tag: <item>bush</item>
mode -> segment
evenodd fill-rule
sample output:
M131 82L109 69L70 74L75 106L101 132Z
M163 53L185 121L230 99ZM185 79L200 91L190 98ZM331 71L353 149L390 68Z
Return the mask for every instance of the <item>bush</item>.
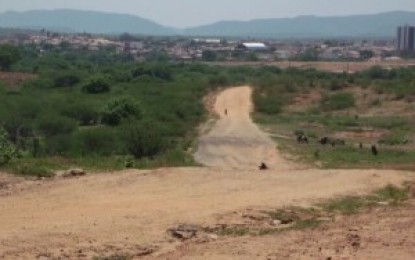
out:
M79 76L73 73L67 73L56 77L54 81L54 86L57 87L71 87L79 83L81 80Z
M138 102L135 102L129 99L125 98L114 100L108 103L104 109L101 120L102 123L107 125L114 126L119 125L123 119L128 119L126 118L135 119L141 119L143 113L141 107Z
M40 118L37 122L37 128L45 137L49 137L57 135L68 134L72 133L77 127L77 126L76 122L68 118L57 115L50 115L48 116L44 116Z
M409 141L407 137L402 133L397 133L389 135L388 135L381 138L379 141L380 144L391 145L404 145L408 143L409 143Z
M0 45L0 69L3 70L9 70L13 64L17 62L20 58L20 50L16 47L12 45L6 44L4 45Z
M138 78L144 76L148 76L152 78L157 78L168 81L172 80L172 73L170 69L166 66L160 63L154 63L156 64L146 65L147 66L141 65L136 67L131 73L133 78Z
M14 158L17 157L17 154L16 150L11 142L9 141L8 136L6 132L3 128L0 128L0 166L6 165L8 163Z
M72 135L56 135L45 139L45 153L49 155L56 155L60 156L65 155L69 155L70 153L73 149L74 144L74 140Z
M153 157L158 154L162 153L166 148L166 142L160 126L152 121L146 121L142 122L136 122L134 123L126 129L126 142L127 148L131 155L138 159L145 157Z
M97 77L90 79L88 83L87 84L83 86L82 90L84 93L93 94L97 94L106 93L110 91L110 85L107 79L103 77Z
M323 96L321 103L323 109L328 110L340 110L349 108L354 106L355 104L355 99L352 93L339 93L337 94Z
M14 172L18 174L26 176L47 177L53 177L55 174L46 166L41 164L41 162L21 162L16 165L12 167Z
M283 103L279 98L274 98L267 96L255 96L255 107L258 112L266 114L273 115L281 113L282 109Z
M90 104L82 103L75 103L75 104L67 106L62 109L62 114L73 119L77 120L81 126L93 125L97 124L99 116L99 114L97 110Z
M73 138L76 140L77 146L75 149L76 154L85 156L87 155L89 156L93 155L108 156L116 154L120 149L119 140L117 140L117 134L114 129L110 129L105 127L99 127L95 128L87 129L77 132Z

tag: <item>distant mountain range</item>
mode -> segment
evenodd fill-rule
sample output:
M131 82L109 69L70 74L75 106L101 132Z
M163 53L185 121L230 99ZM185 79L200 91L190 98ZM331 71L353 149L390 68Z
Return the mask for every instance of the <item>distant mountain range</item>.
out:
M415 12L397 11L371 15L358 15L335 17L302 16L291 18L264 19L248 21L223 21L208 25L182 29L163 26L152 21L137 16L89 11L67 10L54 10L50 11L38 10L39 11L15 12L7 12L0 14L0 27L34 29L44 28L50 30L65 32L84 32L102 34L117 34L127 32L132 34L149 35L157 36L162 35L212 36L251 37L290 38L317 38L340 37L394 37L397 26L405 24L415 25Z
M175 34L175 29L162 26L152 21L132 15L118 14L90 11L68 10L53 10L49 11L41 10L22 12L13 12L11 11L0 14L0 27L35 29L39 29L44 28L50 30L64 32L83 32L101 34L115 34L127 32L132 34L155 35L166 35Z

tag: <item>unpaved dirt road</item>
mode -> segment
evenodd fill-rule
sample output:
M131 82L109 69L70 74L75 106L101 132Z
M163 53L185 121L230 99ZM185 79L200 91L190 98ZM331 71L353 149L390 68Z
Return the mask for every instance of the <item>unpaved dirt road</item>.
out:
M218 97L214 106L214 110L220 117L210 132L200 138L198 150L195 155L195 159L204 165L223 168L244 169L257 169L261 162L265 162L271 168L277 170L286 170L294 167L292 163L282 158L278 153L275 143L252 122L250 116L253 106L251 100L252 89L247 86L226 89Z
M284 160L271 148L275 146L249 120L250 102L250 89L245 87L228 90L219 95L217 107L222 112L221 104L226 104L228 111L227 119L223 117L206 137L202 137L202 142L212 136L220 139L222 131L226 147L216 150L208 143L210 154L205 158L199 154L199 160L209 162L216 167L194 168L178 168L141 171L134 170L112 173L92 174L86 177L45 181L27 181L0 173L0 259L88 259L93 256L102 255L139 255L146 252L155 251L150 257L170 258L165 253L176 248L180 243L167 235L165 230L179 223L187 223L205 225L214 224L225 215L251 208L276 208L287 205L304 205L335 196L347 194L362 194L390 183L399 185L402 181L413 179L413 173L396 171L358 170L327 170L309 169L303 170L282 166ZM257 160L265 160L275 167L269 171L261 172L255 169ZM246 138L250 141L246 146L236 142L228 142L227 138ZM216 156L215 151L221 152L226 159ZM226 100L233 96L232 102ZM248 151L251 144L252 154Z

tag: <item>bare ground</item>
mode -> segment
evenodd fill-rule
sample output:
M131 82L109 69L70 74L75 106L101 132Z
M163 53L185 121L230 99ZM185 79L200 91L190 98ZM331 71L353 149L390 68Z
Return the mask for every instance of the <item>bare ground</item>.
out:
M271 260L288 259L320 259L324 260L333 259L405 259L410 260L415 258L415 200L412 200L408 206L400 208L378 208L355 216L337 216L333 222L324 224L314 229L284 232L266 236L228 237L212 241L190 241L180 246L173 252L159 256L159 259L263 259Z
M189 223L199 225L215 225L231 213L244 211L249 208L276 208L289 205L309 205L318 201L346 194L364 194L389 183L397 185L406 180L415 180L412 172L367 170L329 170L305 169L283 159L267 136L259 131L249 118L249 113L252 106L250 98L251 88L241 87L224 91L219 95L216 104L220 118L210 132L201 138L201 144L196 157L201 162L205 162L212 167L198 168L170 168L144 171L132 170L114 173L93 174L80 178L41 181L27 180L0 174L0 259L87 259L93 256L128 255L138 258L150 254L150 258L171 259L265 259L269 257L281 258L280 249L286 249L294 259L299 259L304 248L314 248L318 237L308 232L294 232L287 235L220 240L200 246L195 243L182 243L167 235L166 230L180 223ZM390 246L372 254L373 258L385 256L383 251L394 252L401 249L395 243L393 231L409 231L404 247L414 244L413 225L404 225L386 231L391 237ZM264 172L257 171L256 165L259 160L264 160L271 165L271 170ZM367 223L374 231L383 225L375 215ZM330 233L321 240L329 246L331 240ZM414 214L405 218L412 224ZM335 226L325 232L337 232ZM224 115L224 108L228 109L228 115ZM348 226L353 220L342 224ZM309 255L315 250L305 251Z

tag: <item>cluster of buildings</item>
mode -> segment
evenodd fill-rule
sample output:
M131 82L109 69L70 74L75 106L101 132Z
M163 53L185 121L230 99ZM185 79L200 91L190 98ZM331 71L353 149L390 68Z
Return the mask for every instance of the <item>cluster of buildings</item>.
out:
M38 33L22 34L0 38L0 43L4 42L33 45L42 53L52 48L78 49L92 51L109 50L114 52L132 55L137 61L143 61L155 53L162 53L172 60L179 61L262 61L295 60L305 60L309 61L318 60L364 60L379 61L383 59L399 59L398 55L405 53L415 52L415 26L400 26L397 31L397 39L391 39L364 40L358 39L312 40L275 40L269 39L263 40L243 39L169 37L137 37L126 35L130 37L101 36L88 34L62 34L46 32L43 30Z

